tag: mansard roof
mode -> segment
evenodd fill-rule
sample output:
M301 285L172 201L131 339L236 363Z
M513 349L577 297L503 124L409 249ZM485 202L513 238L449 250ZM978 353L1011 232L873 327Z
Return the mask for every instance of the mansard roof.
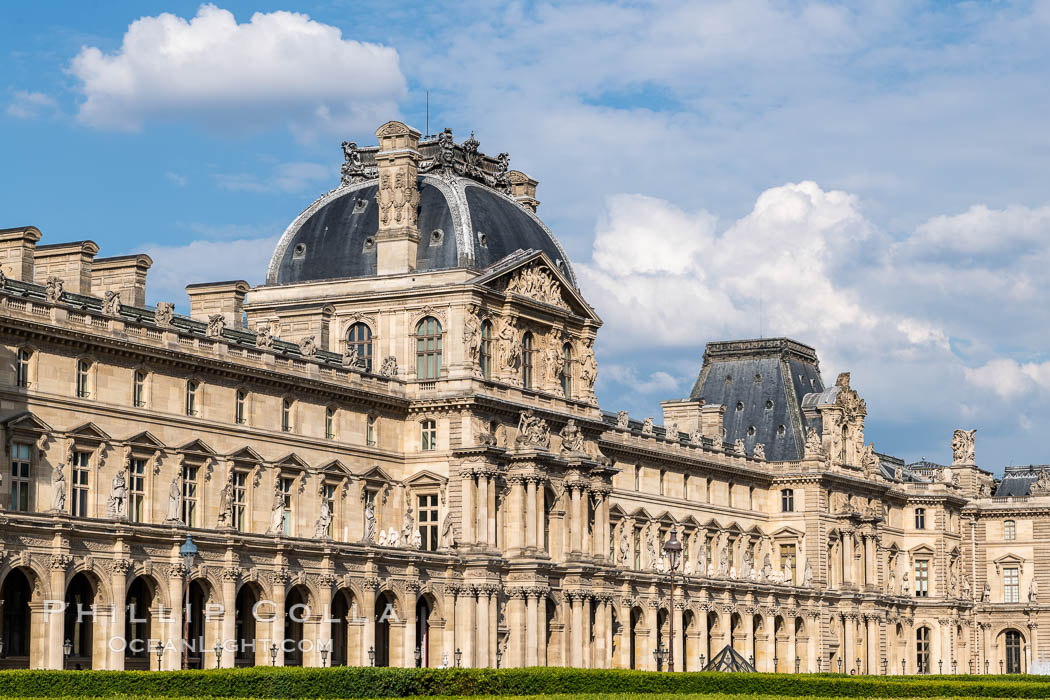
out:
M1027 465L1023 466L1011 466L1005 468L1003 477L993 495L995 497L1011 497L1026 496L1030 494L1031 487L1038 479L1043 470L1050 470L1050 465Z

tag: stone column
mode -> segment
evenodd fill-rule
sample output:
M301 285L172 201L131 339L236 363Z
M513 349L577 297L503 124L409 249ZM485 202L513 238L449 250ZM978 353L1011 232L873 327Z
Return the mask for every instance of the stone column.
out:
M787 647L785 655L786 667L787 672L791 673L795 673L796 641L795 615L793 614L785 617L785 622L787 633Z
M1026 663L1025 669L1027 673L1031 673L1031 664L1035 662L1039 659L1038 650L1038 623L1033 621L1028 624L1029 635L1028 636L1028 650L1029 654Z
M600 492L601 496L600 511L600 535L599 550L595 553L604 559L608 559L611 546L610 539L611 535L610 520L609 494L605 492ZM610 561L613 565L616 561Z
M686 671L686 645L684 642L686 638L686 632L681 626L681 602L675 602L671 610L672 619L674 620L674 638L671 643L672 648L674 651L674 671ZM746 654L743 658L747 658Z
M755 645L754 632L754 612L745 612L741 614L741 623L745 634L744 649L741 653L743 657L753 663L757 663L757 655L754 654ZM676 659L677 657L677 649L676 651Z
M477 637L476 620L476 599L475 592L472 587L467 586L458 598L457 609L457 620L460 624L460 629L457 635L457 648L462 651L462 667L474 667L476 663L476 656L475 645Z
M583 668L593 668L594 645L591 640L596 641L593 629L591 623L591 610L594 603L592 597L588 595L584 595L582 605L583 605L582 614L583 662Z
M537 642L536 646L537 654L537 665L541 666L545 666L547 662L547 593L546 589L538 589L537 593L536 632Z
M446 613L445 625L443 633L443 648L437 660L431 662L436 666L441 666L445 661L445 655L447 655L449 667L454 665L454 651L456 647L456 600L458 588L455 584L450 584L445 587L444 608Z
M619 660L615 662L619 668L630 669L632 661L630 654L631 650L630 637L631 639L631 602L629 597L625 597L620 608L620 627Z
M843 663L843 672L848 675L850 669L854 667L857 656L856 633L856 616L852 614L844 615L843 621L844 631L844 643L841 655Z
M271 644L276 643L278 648L274 666L284 666L284 642L286 637L285 632L286 588L291 576L287 570L282 569L272 574L272 591L271 596L275 606L274 616L271 625ZM372 638L374 641L374 612L375 598L373 589L370 606L365 609L364 613L369 620L372 627Z
M589 490L581 486L580 493L579 519L580 527L580 551L586 554L593 554L591 545L592 538L589 533L591 524L589 515L591 494Z
M477 543L487 545L491 544L488 536L489 530L488 524L489 519L488 474L484 471L479 471L477 477L477 519L476 523Z
M877 542L874 534L870 534L867 539L867 568L866 583L871 586L877 586Z
M526 477L525 482L526 487L525 502L525 547L538 547L537 530L539 523L537 515L537 480L532 477Z
M776 667L773 660L776 656L776 643L775 616L769 613L766 617L766 622L765 626L767 631L766 646L766 670L769 672L776 672Z
M570 650L571 656L569 665L574 668L581 668L583 664L583 644L582 595L576 591L570 591L565 594L570 603L571 614L570 619Z
M477 612L476 637L477 641L474 656L474 667L483 668L490 666L488 657L490 628L489 611L489 592L487 586L480 586L477 590Z
M416 664L415 659L417 624L416 609L418 586L418 582L409 582L409 588L405 595L406 601L403 634L403 664L405 668L414 668ZM420 649L421 656L425 650ZM329 598L331 593L329 588Z
M868 674L877 675L879 671L878 653L880 646L878 623L878 618L874 615L867 616L867 666L866 671Z
M369 648L374 648L375 640L375 630L376 618L375 614L376 594L379 583L378 578L370 578L365 580L363 584L362 607L361 614L364 620L360 666L370 666L370 660L368 654ZM283 599L283 584L281 587Z
M169 567L168 576L169 603L170 607L169 612L168 634L165 643L162 666L163 670L172 670L181 669L183 645L187 642L183 638L184 586L185 566L181 563Z
M570 519L571 544L570 551L575 552L582 552L582 531L583 527L582 523L583 519L580 512L582 488L574 484L569 486L571 496Z
M819 614L810 614L809 619L807 649L808 662L807 667L807 672L812 673L817 672L817 665L818 651L817 640L820 621Z
M538 549L544 549L544 531L547 516L545 506L546 490L545 483L542 479L538 479L536 483L536 496L535 500L536 520L536 545ZM554 547L551 547L548 554L553 554Z
M488 655L489 663L491 667L496 667L496 662L497 650L499 639L498 631L499 623L499 595L497 586L490 587L489 604L490 636L489 634Z
M223 609L220 640L223 645L221 664L223 668L233 668L235 664L235 657L237 644L236 631L236 597L237 585L240 575L240 570L236 568L228 568L223 571L221 592Z
M525 589L507 589L508 598L507 605L508 624L509 630L507 649L501 666L509 668L518 668L526 666L526 639L529 622L526 611Z
M643 660L642 668L653 670L657 670L657 666L653 653L658 647L659 643L658 607L656 607L658 601L649 601L645 614L648 631L648 636L645 644L639 645Z
M854 546L855 542L852 532L845 533L843 552L843 571L842 582L846 585L854 586L856 579L853 572L854 560Z
M461 472L462 518L463 541L467 543L474 543L477 541L475 537L475 526L474 493L475 487L473 474L470 470L464 468Z
M698 640L699 652L696 660L699 664L699 654L704 654L704 665L708 664L711 655L708 651L708 610L701 608L698 618Z
M519 476L509 477L510 490L509 503L511 504L507 514L509 518L507 531L508 535L507 547L512 550L519 550L524 546L523 537L525 528L523 503L524 493L522 478Z
M126 575L132 566L130 561L125 559L118 559L113 562L113 569L111 577L112 604L111 632L106 645L109 657L107 668L113 670L124 670L125 664L125 651L122 644L118 644L117 640L123 639L126 644L130 640L124 639L126 622L127 607L126 602L126 590L127 586ZM142 617L142 611L136 611L137 616Z
M320 609L312 614L319 615L317 638L313 654L318 666L322 666L321 653L322 648L327 650L326 660L323 665L328 666L331 661L331 654L333 649L332 630L332 588L337 580L333 574L324 574L319 577L318 584L318 594ZM413 609L411 617L413 624L415 618Z
M497 520L498 516L497 495L498 488L495 477L495 473L490 473L489 486L487 490L487 510L488 516L486 521L487 525L487 542L490 547L497 545Z
M527 589L524 594L526 602L525 625L525 655L524 666L540 666L538 655L539 638L538 640L539 623L538 612L539 592L534 589Z

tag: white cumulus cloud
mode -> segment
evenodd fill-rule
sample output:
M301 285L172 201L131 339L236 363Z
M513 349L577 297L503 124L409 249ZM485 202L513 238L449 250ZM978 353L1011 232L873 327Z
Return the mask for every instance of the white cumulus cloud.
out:
M379 124L397 113L397 102L405 95L405 80L400 70L398 52L390 47L343 38L339 29L310 19L307 15L289 12L255 13L248 22L239 24L231 12L206 3L190 20L168 13L138 19L129 26L119 50L111 54L86 45L73 60L69 71L81 81L82 100L77 115L82 122L98 128L138 130L149 120L192 119L223 130L286 125L304 139L321 130L352 129Z

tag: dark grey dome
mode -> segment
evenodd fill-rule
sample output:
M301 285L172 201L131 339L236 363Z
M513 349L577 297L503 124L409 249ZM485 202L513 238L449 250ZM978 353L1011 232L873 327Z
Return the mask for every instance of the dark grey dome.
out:
M420 235L416 264L417 271L430 271L462 267L482 269L518 250L540 250L547 254L575 286L576 280L564 250L534 213L503 194L466 178L449 179L424 174L418 179L420 192L418 224ZM313 203L287 228L272 256L267 275L267 284L278 285L320 280L374 276L377 268L375 238L378 227L377 180L370 180L331 190Z

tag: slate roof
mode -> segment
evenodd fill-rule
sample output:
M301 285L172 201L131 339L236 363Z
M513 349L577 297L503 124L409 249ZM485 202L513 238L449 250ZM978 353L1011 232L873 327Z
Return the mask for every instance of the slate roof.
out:
M1041 472L1050 469L1050 465L1028 465L1024 466L1011 466L1005 468L1003 477L992 497L1025 496L1029 495L1031 485L1038 479Z
M462 267L483 269L519 249L543 251L575 288L577 283L566 253L549 230L535 215L505 195L467 178L447 178L422 174L418 180L420 195L418 210L419 241L416 258L416 270L431 271ZM377 183L375 179L331 190L313 203L285 231L272 257L267 276L267 284L274 285L333 279L376 276L376 248L374 241L378 228Z
M709 343L705 349L702 369L689 397L693 400L703 399L706 404L726 405L724 424L726 442L733 443L738 439L744 439L747 453L751 454L756 443L764 443L766 458L770 460L798 460L803 456L805 439L800 407L807 394L825 392L817 357L813 348L786 338L767 339Z

